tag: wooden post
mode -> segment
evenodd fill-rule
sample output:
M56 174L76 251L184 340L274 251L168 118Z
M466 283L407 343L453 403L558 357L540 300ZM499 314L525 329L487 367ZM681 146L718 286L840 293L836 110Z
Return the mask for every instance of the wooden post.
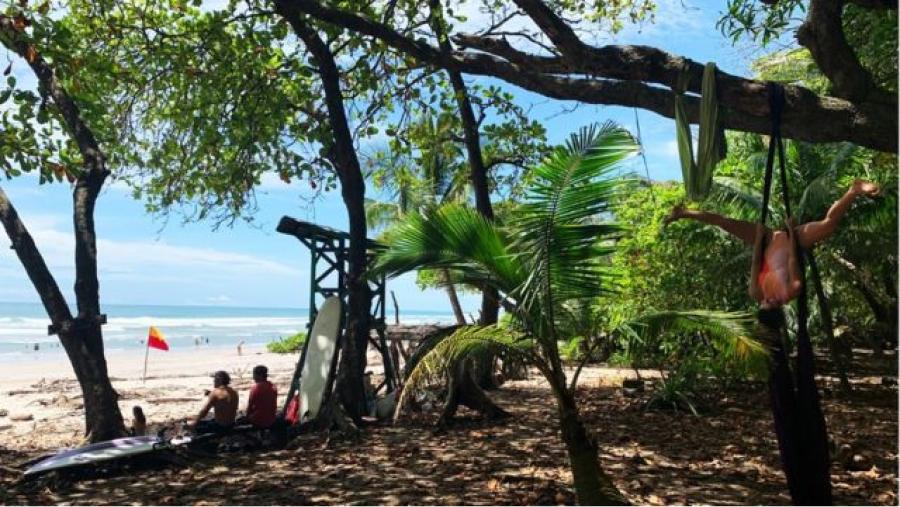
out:
M149 337L148 335L145 351L145 359L144 370L142 378L142 383L145 383L146 379L148 362L149 354Z
M395 313L395 324L398 325L400 324L399 315L399 308L395 294L393 290L391 290L391 295L393 302Z

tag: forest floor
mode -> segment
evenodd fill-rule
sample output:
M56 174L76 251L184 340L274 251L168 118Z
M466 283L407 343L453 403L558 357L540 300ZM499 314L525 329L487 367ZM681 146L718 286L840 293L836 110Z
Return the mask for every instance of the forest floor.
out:
M130 468L126 473L77 479L51 475L38 480L21 481L21 464L37 454L0 448L0 504L195 504L202 505L225 504L570 504L575 502L565 451L556 429L556 413L548 387L536 374L528 380L508 382L490 395L513 416L495 423L464 416L447 431L434 432L435 413L415 414L392 425L367 426L359 438L349 439L312 433L294 442L296 449L221 454L217 457L194 457L184 466ZM699 417L685 411L645 410L648 393L626 398L620 388L624 370L590 367L583 372L578 393L584 416L601 448L601 463L630 501L637 504L788 504L790 500L780 468L765 384L749 384L715 395L716 402ZM831 470L835 504L897 504L898 446L898 393L896 385L882 385L883 374L896 380L897 364L894 354L877 361L869 355L856 357L855 365L865 365L852 378L854 391L848 396L838 395L833 378L819 378L828 427L839 453Z

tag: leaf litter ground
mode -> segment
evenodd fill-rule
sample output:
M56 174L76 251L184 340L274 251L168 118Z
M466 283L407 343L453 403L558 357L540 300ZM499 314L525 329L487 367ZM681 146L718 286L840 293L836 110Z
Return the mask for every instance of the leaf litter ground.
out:
M335 435L310 434L294 442L297 449L232 453L192 459L180 466L143 467L126 473L75 480L70 477L49 476L37 481L21 482L21 463L35 455L0 448L0 504L189 504L206 505L229 504L571 504L575 502L564 450L555 427L555 410L549 390L538 376L528 380L508 382L490 395L514 416L499 422L481 421L466 411L453 427L437 433L431 425L437 414L415 414L391 426L367 426L359 438L343 439ZM629 371L595 367L584 371L578 392L584 417L600 444L602 464L631 502L643 504L789 504L773 432L765 384L746 384L718 395L712 410L698 417L689 413L644 409L647 394L626 398L618 386ZM897 505L897 387L881 385L881 377L868 371L854 377L854 393L837 397L835 383L829 378L820 378L828 427L837 450L832 469L835 503ZM894 358L890 355L878 369L896 372Z

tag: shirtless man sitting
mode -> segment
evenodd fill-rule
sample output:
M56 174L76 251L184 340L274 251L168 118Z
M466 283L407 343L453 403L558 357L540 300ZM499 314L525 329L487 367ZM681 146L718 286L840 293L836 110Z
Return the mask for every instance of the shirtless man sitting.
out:
M217 371L214 375L214 388L209 394L206 403L196 418L193 427L196 434L208 433L222 433L231 429L235 421L238 405L238 393L230 387L230 377L226 371ZM212 408L214 415L213 419L204 419Z
M798 226L789 219L787 228L773 231L761 224L742 221L703 211L685 209L682 205L676 206L664 222L665 226L678 219L692 219L719 227L747 244L754 246L754 260L751 275L750 294L759 304L762 309L774 309L784 305L798 296L803 289L793 243L796 240L801 247L808 248L828 238L836 231L840 221L847 212L855 199L861 195L876 196L879 192L879 187L873 183L857 179L848 191L832 205L822 220L810 222ZM764 241L765 251L759 253Z

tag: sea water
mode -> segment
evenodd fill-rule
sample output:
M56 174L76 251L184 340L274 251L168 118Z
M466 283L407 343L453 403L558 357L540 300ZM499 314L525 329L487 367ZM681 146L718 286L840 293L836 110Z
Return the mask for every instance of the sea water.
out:
M206 347L236 346L241 343L248 347L261 346L269 342L306 330L309 311L304 308L260 308L207 306L103 305L102 310L107 316L107 324L103 326L105 349L110 352L144 348L150 326L154 326L163 333L172 350L183 350ZM6 361L64 353L56 337L47 335L49 320L42 306L36 303L0 303L0 361ZM446 312L401 311L400 317L403 324L453 323L453 314Z

